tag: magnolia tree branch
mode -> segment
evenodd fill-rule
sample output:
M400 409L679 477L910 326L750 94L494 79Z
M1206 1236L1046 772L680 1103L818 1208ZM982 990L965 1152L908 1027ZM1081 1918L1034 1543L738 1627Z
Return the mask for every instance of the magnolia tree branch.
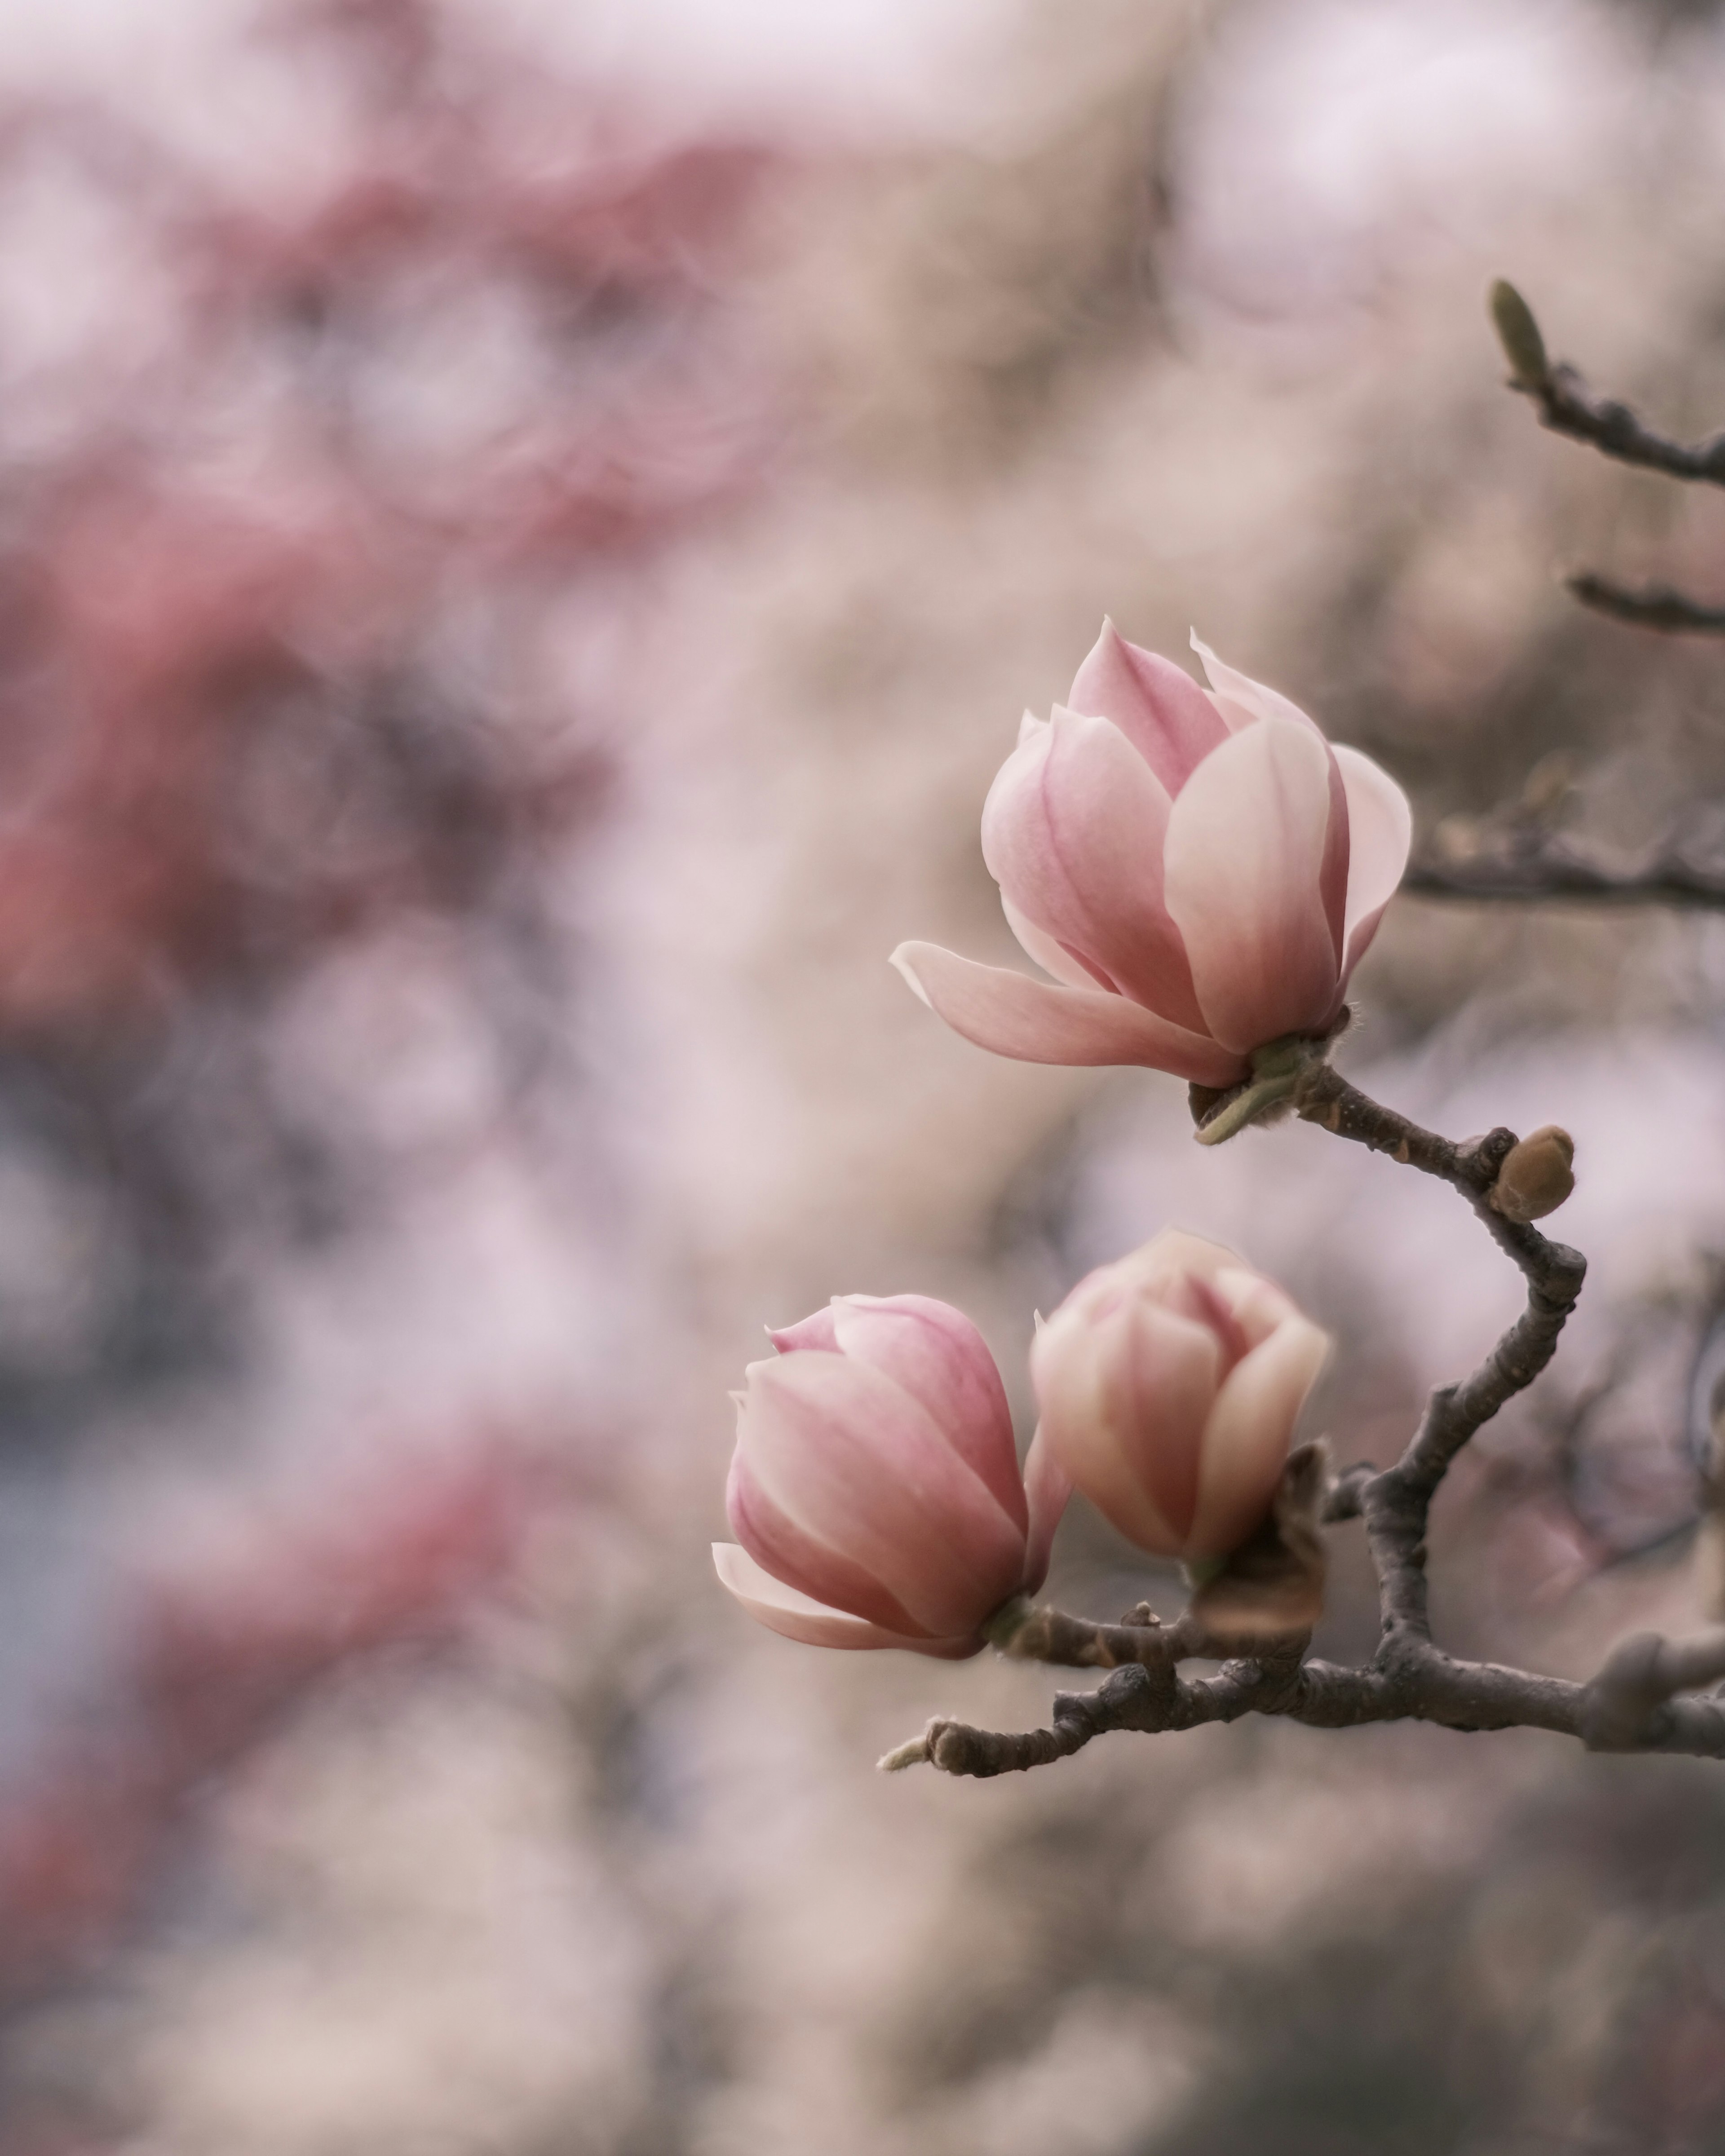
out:
M1542 426L1587 444L1615 459L1692 482L1725 485L1725 432L1690 446L1655 430L1625 403L1595 393L1574 366L1550 360L1537 321L1522 294L1502 279L1491 287L1489 307L1512 372L1510 387L1535 403ZM1667 587L1655 585L1635 591L1589 572L1566 578L1568 588L1583 604L1619 620L1667 633L1725 634L1725 608L1707 606Z
M1111 1730L1162 1732L1260 1713L1329 1728L1413 1718L1462 1731L1531 1727L1579 1738L1593 1749L1669 1752L1725 1758L1725 1702L1676 1697L1725 1676L1725 1628L1679 1644L1645 1635L1621 1643L1593 1682L1584 1686L1508 1667L1454 1660L1433 1641L1427 1604L1425 1543L1430 1505L1450 1466L1473 1435L1547 1365L1584 1281L1581 1254L1502 1214L1491 1201L1516 1135L1505 1128L1458 1146L1372 1101L1313 1055L1300 1075L1291 1103L1300 1117L1448 1183L1464 1197L1527 1282L1526 1307L1467 1378L1435 1391L1402 1457L1388 1469L1357 1466L1332 1481L1321 1513L1327 1523L1362 1518L1380 1589L1381 1640L1370 1663L1349 1668L1308 1657L1309 1633L1258 1641L1216 1639L1191 1612L1163 1626L1142 1606L1111 1626L1017 1599L996 1616L990 1636L1008 1657L1111 1672L1093 1691L1056 1695L1049 1727L1021 1732L988 1732L942 1717L880 1762L889 1771L926 1761L952 1774L985 1777L1053 1763ZM1183 1676L1187 1661L1219 1661L1215 1675Z
M1508 281L1499 280L1491 286L1490 305L1494 324L1512 369L1511 387L1535 402L1543 426L1588 444L1615 459L1690 481L1725 485L1725 433L1717 434L1694 445L1684 444L1647 425L1628 404L1594 392L1574 365L1549 359L1541 331L1527 302Z
M1662 856L1639 871L1620 875L1574 854L1558 841L1548 841L1534 849L1523 846L1504 857L1479 859L1449 865L1429 863L1410 868L1401 887L1404 892L1430 898L1532 903L1568 901L1603 906L1654 905L1683 910L1725 910L1725 873L1700 869L1674 855Z
M1584 606L1620 621L1663 632L1725 634L1725 608L1702 604L1668 586L1655 583L1632 589L1589 572L1572 574L1563 580L1571 594Z

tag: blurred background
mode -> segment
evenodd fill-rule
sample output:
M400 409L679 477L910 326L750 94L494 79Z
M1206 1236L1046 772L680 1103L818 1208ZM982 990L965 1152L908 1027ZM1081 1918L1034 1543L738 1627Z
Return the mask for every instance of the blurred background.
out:
M1021 711L1062 696L1106 610L1132 639L1180 656L1190 627L1382 760L1415 796L1422 857L1441 866L1555 839L1610 870L1725 859L1722 651L1585 614L1559 582L1577 566L1725 601L1722 504L1548 435L1505 387L1482 293L1514 277L1558 351L1683 435L1725 424L1725 13L1699 0L855 1L811 9L787 0L29 0L0 14L0 2156L1490 2156L1725 2147L1725 1779L1716 1763L1589 1758L1555 1738L1260 1725L1102 1742L1060 1767L986 1785L872 1768L935 1711L1007 1727L1045 1720L1053 1672L806 1650L753 1629L711 1577L737 1373L780 1324L846 1291L942 1295L983 1323L1024 1419L1032 1310L1171 1220L1235 1243L1341 1338L1314 1419L1344 1459L1394 1455L1427 1388L1471 1366L1519 1304L1519 1282L1450 1194L1299 1126L1200 1153L1174 1081L999 1063L943 1031L885 964L906 935L1009 957L977 814ZM1450 1135L1559 1120L1578 1137L1580 1188L1558 1224L1593 1268L1555 1368L1450 1479L1435 1527L1435 1605L1446 1644L1582 1676L1623 1630L1696 1623L1694 1459L1725 1330L1725 921L1707 910L1465 904L1404 896L1358 980L1350 1075ZM1096 1616L1178 1590L1075 1506L1055 1555L1056 1598ZM1338 1529L1325 1652L1368 1653L1375 1617L1357 1528Z

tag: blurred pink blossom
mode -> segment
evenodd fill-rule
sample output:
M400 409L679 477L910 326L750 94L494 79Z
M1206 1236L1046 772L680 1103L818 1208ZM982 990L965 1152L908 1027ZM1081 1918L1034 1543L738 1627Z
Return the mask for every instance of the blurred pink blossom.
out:
M1356 750L1331 747L1314 722L1285 697L1224 665L1194 636L1214 689L1204 691L1173 662L1124 641L1108 622L1050 721L1024 715L1019 746L997 776L983 812L982 846L1014 935L1058 986L916 942L901 946L892 959L916 992L964 1037L999 1054L1050 1064L1142 1064L1216 1088L1243 1078L1252 1051L1283 1035L1327 1033L1405 865L1412 828L1406 796L1379 767Z
M1265 1516L1281 1476L1296 1420L1327 1353L1329 1341L1273 1283L1250 1270L1229 1250L1178 1229L1166 1229L1132 1255L1091 1273L1037 1334L1031 1367L1042 1417L1040 1435L1076 1486L1132 1543L1157 1554L1199 1558L1223 1557L1240 1546Z
M727 1494L727 1515L742 1545L714 1545L720 1579L761 1624L795 1640L844 1649L895 1646L940 1657L964 1658L982 1647L981 1626L1015 1593L1040 1587L1070 1485L1039 1441L1019 1473L1006 1394L988 1346L970 1321L951 1306L921 1296L835 1297L829 1308L772 1335L779 1358L749 1365Z

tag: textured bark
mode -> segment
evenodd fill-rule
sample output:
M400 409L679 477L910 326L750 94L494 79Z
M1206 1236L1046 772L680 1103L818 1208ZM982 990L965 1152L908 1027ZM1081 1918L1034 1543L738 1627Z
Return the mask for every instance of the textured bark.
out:
M1725 1676L1725 1626L1684 1643L1642 1635L1622 1643L1589 1686L1495 1665L1455 1661L1432 1640L1427 1601L1425 1536L1430 1503L1449 1466L1476 1430L1546 1367L1582 1286L1586 1265L1579 1253L1497 1213L1489 1201L1500 1166L1517 1140L1507 1128L1459 1147L1370 1100L1315 1056L1293 1099L1299 1116L1450 1184L1527 1281L1527 1306L1470 1377L1434 1391L1402 1457L1387 1470L1362 1464L1334 1478L1322 1512L1327 1524L1362 1518L1380 1587L1379 1646L1368 1665L1349 1668L1307 1658L1308 1635L1250 1644L1211 1638L1190 1612L1166 1626L1142 1608L1111 1626L1019 1601L1003 1610L991 1635L1009 1657L1111 1672L1092 1692L1056 1695L1049 1727L1021 1732L988 1732L942 1717L880 1763L892 1769L927 1760L948 1774L985 1777L1053 1763L1109 1731L1169 1732L1258 1712L1329 1728L1412 1718L1465 1732L1531 1727L1579 1738L1592 1749L1667 1752L1725 1758L1725 1702L1676 1698L1676 1694ZM1214 1676L1183 1676L1178 1666L1189 1660L1221 1661Z

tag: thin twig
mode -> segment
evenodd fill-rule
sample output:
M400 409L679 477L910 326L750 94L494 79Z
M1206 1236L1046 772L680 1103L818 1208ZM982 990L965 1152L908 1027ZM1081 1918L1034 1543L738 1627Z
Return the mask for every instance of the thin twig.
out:
M1565 578L1566 588L1581 603L1593 610L1626 624L1661 632L1725 634L1725 608L1707 606L1669 587L1655 583L1632 589L1589 572L1583 572Z
M1642 1749L1642 1736L1654 1719L1677 1694L1725 1680L1725 1627L1715 1627L1683 1640L1671 1640L1654 1633L1634 1635L1618 1644L1585 1691L1583 1733L1590 1748L1600 1750Z
M1510 386L1534 402L1543 427L1588 444L1613 459L1692 482L1725 485L1725 434L1713 435L1691 447L1650 428L1628 404L1594 392L1578 370L1565 362L1551 365L1542 381L1513 380Z
M1169 1731L1255 1712L1328 1727L1414 1717L1462 1731L1528 1726L1599 1741L1599 1690L1517 1670L1453 1660L1432 1642L1426 1598L1425 1540L1430 1503L1453 1460L1477 1430L1547 1365L1586 1270L1580 1254L1498 1214L1487 1201L1516 1134L1504 1128L1459 1146L1379 1106L1314 1056L1293 1097L1300 1117L1449 1183L1462 1195L1527 1281L1527 1306L1469 1378L1435 1390L1404 1455L1391 1468L1353 1467L1335 1481L1323 1509L1327 1520L1363 1517L1380 1589L1381 1640L1370 1665L1353 1669L1306 1659L1307 1635L1240 1649L1207 1638L1189 1613L1173 1625L1102 1625L1045 1608L1014 1612L995 1636L1011 1656L1112 1671L1093 1693L1057 1695L1050 1727L1026 1732L988 1732L942 1717L880 1763L893 1769L925 1760L951 1774L987 1777L1065 1758L1107 1730ZM1672 1701L1668 1693L1638 1706L1633 1748L1725 1757L1725 1704ZM1214 1676L1180 1676L1181 1661L1229 1656Z
M1585 860L1553 840L1537 849L1522 848L1508 857L1483 858L1449 865L1425 862L1409 870L1401 890L1426 898L1535 903L1573 901L1602 906L1656 906L1695 911L1725 910L1725 871L1699 869L1676 856L1666 855L1638 871L1620 874Z
M1543 427L1585 443L1613 459L1688 481L1725 485L1725 433L1716 434L1694 445L1682 444L1651 427L1627 404L1595 392L1573 364L1551 362L1539 325L1524 297L1506 280L1497 280L1488 295L1490 311L1512 371L1508 386L1535 403ZM1665 633L1725 634L1725 608L1707 607L1666 586L1647 586L1636 592L1589 572L1568 578L1568 588L1583 604L1621 621Z

